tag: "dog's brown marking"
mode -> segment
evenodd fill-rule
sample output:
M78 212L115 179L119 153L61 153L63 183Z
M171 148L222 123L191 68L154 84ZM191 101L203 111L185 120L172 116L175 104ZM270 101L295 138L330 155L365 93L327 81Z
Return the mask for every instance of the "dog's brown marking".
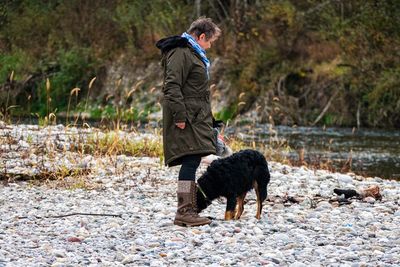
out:
M234 217L234 213L236 212L232 211L226 211L225 214L225 220L232 220Z
M243 212L244 208L244 200L247 193L246 191L245 193L244 193L238 197L237 198L237 203L236 210L235 214L236 213L234 218L236 219L234 220L240 219L241 216Z
M375 185L373 185L363 190L361 194L364 198L367 197L372 197L378 200L381 200L382 198L381 193L380 195L380 190L379 186Z
M254 181L253 185L256 193L257 199L257 209L256 218L259 219L261 218L262 204L259 193L258 185L256 181Z

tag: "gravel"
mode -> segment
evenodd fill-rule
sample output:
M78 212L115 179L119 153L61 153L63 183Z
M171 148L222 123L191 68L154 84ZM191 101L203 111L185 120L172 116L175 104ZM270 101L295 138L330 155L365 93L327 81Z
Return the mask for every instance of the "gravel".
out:
M97 157L64 152L44 153L32 149L43 143L49 148L73 143L65 132L74 132L79 135L81 130L74 128L68 130L61 126L42 128L27 125L9 126L0 124L0 167L10 173L36 173L43 169L35 169L40 162L50 171L61 164L70 168L87 168L91 170L84 178L88 186L60 186L60 180L36 183L29 181L4 181L0 188L0 266L198 266L400 266L400 182L373 177L361 177L351 173L343 174L333 173L323 170L310 170L305 167L293 167L270 161L271 180L268 190L269 198L264 207L261 220L255 219L256 207L254 191L247 195L244 213L239 221L224 221L225 199L217 200L201 214L215 218L210 225L191 228L185 228L173 225L176 206L176 195L178 168L163 167L158 158L118 156L108 157ZM352 200L348 205L339 205L333 193L334 188L360 189L379 184L383 198L381 202L369 197L364 200ZM299 203L285 201L288 195L296 199ZM63 177L68 181L73 184L75 177ZM205 171L206 165L201 165L198 175ZM144 138L142 134L135 134L134 138ZM51 129L52 133L53 138L46 136ZM38 140L34 145L30 140Z

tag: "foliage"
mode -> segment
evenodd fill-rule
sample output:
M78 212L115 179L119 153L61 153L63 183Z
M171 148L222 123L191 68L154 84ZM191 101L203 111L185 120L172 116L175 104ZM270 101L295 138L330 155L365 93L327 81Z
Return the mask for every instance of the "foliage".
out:
M311 124L321 115L322 119L317 123L347 125L400 127L398 98L399 94L400 28L400 2L395 0L375 1L342 0L334 1L305 0L227 1L212 0L208 1L161 0L147 1L142 0L54 1L24 0L5 0L0 5L0 84L7 85L7 78L13 70L16 86L25 97L15 97L16 104L24 106L27 96L31 96L29 112L45 114L47 99L45 83L48 78L51 83L51 110L66 110L70 91L76 87L82 89L78 98L86 96L87 84L92 77L100 75L111 62L122 57L128 60L134 59L145 64L158 58L159 52L153 44L159 39L168 35L179 34L187 28L191 21L200 15L211 17L223 28L223 34L209 54L211 58L223 57L225 64L222 78L228 80L231 86L228 104L218 116L224 119L243 113L257 105L265 122L271 117L275 123L298 124ZM329 102L331 106L324 115L322 112ZM128 116L128 110L114 111ZM101 94L91 98L99 103ZM32 76L28 83L23 81ZM96 90L101 90L101 82ZM0 91L0 96L8 95ZM274 100L279 98L279 106Z
M86 49L79 49L75 48L67 51L61 50L57 52L57 65L56 70L49 79L51 85L50 94L46 94L46 81L41 81L36 85L38 93L37 99L33 98L34 104L31 110L42 115L46 114L46 106L42 104L46 102L49 96L51 104L50 106L54 108L49 111L53 111L57 108L62 110L67 107L68 99L70 92L72 88L84 88L85 91L90 78L94 75L92 71L91 62ZM45 66L45 68L51 68L51 66Z
M397 115L400 114L400 82L398 78L400 75L400 68L398 67L393 69L384 70L379 78L376 82L376 86L370 91L366 97L369 104L368 107L369 118L373 125L378 125L383 124L392 126L392 127L400 125L400 117Z
M222 120L226 122L233 119L235 112L236 114L237 108L236 106L229 106L231 107L224 108L214 114L215 119L220 120Z
M10 54L0 54L0 81L5 81L10 78L11 73L14 71L14 80L21 80L21 74L25 72L30 71L29 66L29 59L25 52L21 50L20 50Z

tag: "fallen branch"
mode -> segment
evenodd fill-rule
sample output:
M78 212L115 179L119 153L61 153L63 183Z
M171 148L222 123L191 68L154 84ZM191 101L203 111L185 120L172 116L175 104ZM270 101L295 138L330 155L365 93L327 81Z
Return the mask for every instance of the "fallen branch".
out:
M339 91L337 90L331 97L328 102L324 109L323 110L317 118L311 125L314 126L324 115L329 108L333 99L335 98Z
M122 218L122 215L120 214L108 214L90 213L83 213L78 212L74 213L71 213L62 215L46 216L33 216L37 219L54 218L61 218L73 216L79 215L88 216L98 216L113 217L117 217ZM22 216L18 217L15 218L19 219L26 219L31 218L28 216Z

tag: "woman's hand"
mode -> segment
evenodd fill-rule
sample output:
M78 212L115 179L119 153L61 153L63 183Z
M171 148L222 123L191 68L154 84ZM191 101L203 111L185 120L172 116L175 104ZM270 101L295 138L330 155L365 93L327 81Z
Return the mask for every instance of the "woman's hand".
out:
M175 125L179 128L183 130L184 129L186 125L185 122L178 122L180 123L175 123Z

